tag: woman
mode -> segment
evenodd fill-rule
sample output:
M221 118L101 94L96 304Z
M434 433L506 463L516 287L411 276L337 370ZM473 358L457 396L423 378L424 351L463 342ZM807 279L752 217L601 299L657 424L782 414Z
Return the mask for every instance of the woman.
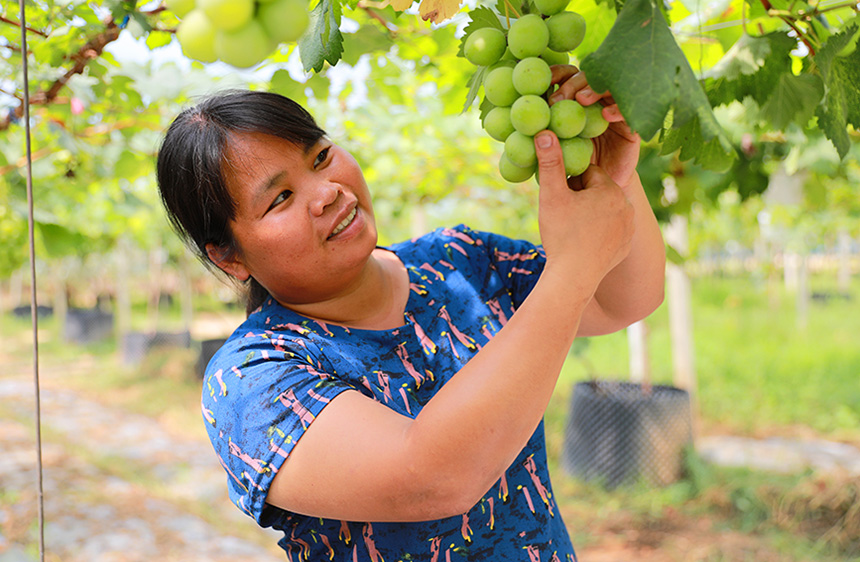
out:
M549 561L576 560L550 486L541 419L573 338L614 332L651 313L662 301L664 257L662 238L635 171L639 145L609 96L593 93L575 67L554 67L555 97L603 104L611 128L595 141L595 164L568 185L558 141L550 131L536 136L540 181L540 247L459 226L386 248L378 247L370 195L359 166L349 153L331 141L302 108L287 99L268 93L242 92L213 97L179 115L167 133L158 160L158 180L164 202L175 227L204 258L249 287L249 316L212 360L205 375L202 407L210 437L227 474L231 500L260 524L284 532L280 543L290 560L446 561L459 559Z

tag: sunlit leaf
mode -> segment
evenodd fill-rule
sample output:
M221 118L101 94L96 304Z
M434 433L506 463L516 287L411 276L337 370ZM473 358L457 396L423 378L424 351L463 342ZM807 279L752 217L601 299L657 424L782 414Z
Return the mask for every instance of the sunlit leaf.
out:
M426 21L430 21L434 23L440 23L449 19L455 15L459 10L461 0L421 0L419 7L419 15Z
M343 38L339 28L342 14L341 6L338 0L321 0L310 13L310 21L307 29L303 35L298 41L299 50L303 67L306 72L313 71L320 72L326 62L334 66L343 54Z
M857 30L857 24L853 24L840 33L833 36L816 55L813 59L819 68L826 92L822 103L816 113L821 127L825 134L833 143L843 159L851 148L846 125L851 124L855 129L860 129L860 50L855 49L847 56L838 56L841 50L849 44Z

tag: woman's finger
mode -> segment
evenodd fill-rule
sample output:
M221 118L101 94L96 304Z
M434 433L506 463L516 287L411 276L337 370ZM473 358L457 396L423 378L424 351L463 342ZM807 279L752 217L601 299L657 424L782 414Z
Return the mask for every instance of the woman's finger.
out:
M535 137L535 148L538 161L538 169L541 188L549 190L550 193L567 186L566 175L561 147L555 134L548 130L538 133Z

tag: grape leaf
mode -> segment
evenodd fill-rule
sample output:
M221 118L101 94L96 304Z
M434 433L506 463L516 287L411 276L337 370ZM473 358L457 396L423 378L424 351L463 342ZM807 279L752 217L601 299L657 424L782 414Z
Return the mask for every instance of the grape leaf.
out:
M413 0L391 0L389 5L397 12L401 12L411 7L413 3Z
M818 104L821 100L824 93L823 83L817 75L810 74L794 75L790 73L783 73L768 100L762 107L762 113L777 130L783 130L792 122L797 122L802 126L807 124L812 117Z
M754 37L744 33L732 47L728 50L720 61L707 73L707 77L722 77L732 80L736 80L742 75L750 75L760 70L771 53L771 43L767 36L763 37Z
M393 43L391 36L379 29L379 26L370 24L364 24L354 33L348 33L344 35L344 53L341 60L351 65L355 65L363 54L389 50Z
M680 148L679 159L683 161L691 159L706 169L717 171L725 171L731 166L736 156L735 151L727 146L729 142L719 136L715 136L709 139L704 138L702 132L703 128L698 120L700 116L696 115L680 127L674 127L665 131L662 140L660 155L669 154Z
M672 34L660 9L649 0L627 0L610 32L597 51L585 57L581 65L593 90L611 92L631 128L646 140L662 129L668 112L673 111L673 129L684 128L686 141L682 155L694 158L703 165L727 165L734 157L729 142L717 121L707 97Z
M337 63L343 52L343 38L339 28L342 12L339 0L321 0L310 13L310 20L307 30L298 41L301 61L306 72L313 70L317 73L321 71L326 61L333 65Z
M764 105L779 82L781 76L786 73L792 74L790 53L796 46L796 40L784 32L775 32L759 37L743 36L706 77L706 87L709 100L714 107L736 101L741 101L750 95L760 106Z
M289 98L300 104L305 105L307 101L307 97L305 93L305 85L294 80L290 76L288 71L284 69L280 69L275 71L270 81L269 90Z
M844 159L850 148L850 140L847 130L848 123L860 130L860 52L856 49L847 56L839 56L840 51L849 44L857 30L857 25L853 24L834 36L812 57L819 70L824 84L825 92L824 98L816 111L820 127L826 136L835 146L840 157Z
M467 82L469 89L465 103L462 112L466 112L470 108L477 96L478 91L483 83L488 67L483 66L479 66Z
M498 14L491 9L486 7L479 7L469 12L470 21L464 29L464 33L460 39L460 43L457 56L463 57L465 43L469 36L476 30L487 27L493 27L504 32L504 29L499 18Z
M419 6L419 13L424 21L430 21L437 24L446 21L455 15L459 10L460 4L460 0L422 0Z

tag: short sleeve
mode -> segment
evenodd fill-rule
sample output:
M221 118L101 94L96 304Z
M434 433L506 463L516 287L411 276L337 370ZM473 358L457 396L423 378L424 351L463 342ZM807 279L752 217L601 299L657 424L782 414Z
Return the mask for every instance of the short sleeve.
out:
M471 230L463 226L459 226L455 230L461 231L474 238L480 240L486 251L490 264L497 272L512 298L514 306L518 308L529 294L537 282L545 266L546 256L542 246L534 244L526 240L515 239L492 233Z
M292 332L275 332L267 330L252 330L243 335L234 334L209 362L203 382L202 411L210 439L226 473L231 501L261 524L269 487L276 473L309 426L332 399L343 391L355 389L351 384L323 371L309 340L292 337Z

